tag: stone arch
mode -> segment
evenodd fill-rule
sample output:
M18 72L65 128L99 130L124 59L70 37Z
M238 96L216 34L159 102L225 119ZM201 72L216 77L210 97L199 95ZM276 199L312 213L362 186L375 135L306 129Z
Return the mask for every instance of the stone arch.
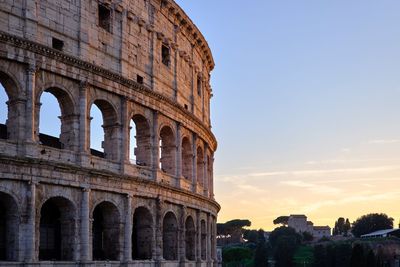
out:
M153 220L152 216L150 212L146 207L141 206L137 208L136 207L133 217L132 243L132 259L137 260L147 260L152 259L152 248L154 235L153 232Z
M194 261L195 259L195 249L196 237L196 233L194 221L192 217L188 216L186 219L185 224L185 247L186 259L190 261Z
M204 171L205 160L204 159L204 152L202 148L203 147L198 146L197 149L196 171L197 175L196 179L199 184L204 187L205 186Z
M170 127L166 125L161 128L160 133L160 166L161 170L171 175L175 175L176 173L176 165L175 161L176 157L176 142L174 133L171 127Z
M133 131L135 134L134 138L136 139L136 148L131 143L130 149L134 149L135 160L134 164L141 166L150 166L151 160L151 134L150 127L148 121L144 116L139 114L132 115L132 119L134 130L132 127L131 135ZM131 138L132 141L132 135Z
M0 72L0 89L4 88L5 93L7 98L5 103L0 103L0 108L5 111L6 116L6 120L4 124L0 124L0 139L17 139L20 124L21 124L19 115L23 112L25 108L25 104L21 97L21 91L19 85L17 81L11 74L1 71ZM3 104L5 106L3 109Z
M108 201L104 201L99 204L95 206L92 216L93 221L92 226L92 242L93 260L119 260L120 246L120 214L117 207L112 203Z
M17 202L14 197L9 194L4 192L0 192L0 211L1 209L0 218L0 261L18 261L18 256L19 246L18 242L20 222L19 219L19 208Z
M74 259L75 235L76 208L72 202L66 198L62 197L51 197L42 204L40 213L39 236L39 260L66 261L71 261Z
M118 160L119 156L118 141L120 134L120 126L116 109L109 101L101 99L96 99L90 106L90 112L94 104L100 111L102 115L103 128L104 136L102 144L103 152L91 149L91 154L96 156L105 158L113 160Z
M77 149L77 142L79 127L79 117L75 114L76 107L73 98L68 91L60 86L52 86L44 90L37 96L40 101L45 93L49 93L57 100L60 110L61 116L59 117L60 121L60 136L53 136L44 133L40 131L40 124L42 120L40 109L43 109L42 103L37 104L37 107L39 107L37 114L37 126L36 124L39 140L43 145L61 149L65 148L71 150Z
M178 260L178 223L177 218L173 212L170 211L165 214L163 221L163 258L166 260Z
M189 138L187 137L183 137L182 142L182 174L185 179L192 180L193 166L193 156L192 145Z
M201 238L200 242L201 248L200 247L201 254L201 258L202 260L206 260L207 252L207 244L206 246L207 238L206 224L205 220L201 220L200 227L201 234L200 238Z

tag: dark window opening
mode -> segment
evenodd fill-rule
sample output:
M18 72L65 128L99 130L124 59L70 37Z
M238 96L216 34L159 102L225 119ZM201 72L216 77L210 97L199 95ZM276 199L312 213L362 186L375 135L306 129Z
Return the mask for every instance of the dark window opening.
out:
M52 38L52 47L57 50L62 51L64 46L64 42L61 40L56 38Z
M137 76L137 83L142 84L144 83L144 78L142 76L138 75Z
M197 78L197 92L198 96L201 96L202 87L202 83L201 78L199 75Z
M170 49L167 45L163 44L162 47L162 63L167 66L171 65L170 64Z
M7 126L4 124L0 124L0 139L8 139L8 137Z
M50 202L45 203L41 211L40 228L40 241L39 260L61 260L61 222L60 224L61 215L57 206Z
M99 26L109 32L111 32L111 10L105 6L101 4L99 4L98 7L98 12Z
M184 107L187 111L188 109L188 105L186 104L184 104Z
M7 216L8 216L6 208L0 203L0 207L2 211L2 212L0 215L0 261L5 261L7 258L7 243L6 236L7 232L6 230L7 224L6 226L7 220Z

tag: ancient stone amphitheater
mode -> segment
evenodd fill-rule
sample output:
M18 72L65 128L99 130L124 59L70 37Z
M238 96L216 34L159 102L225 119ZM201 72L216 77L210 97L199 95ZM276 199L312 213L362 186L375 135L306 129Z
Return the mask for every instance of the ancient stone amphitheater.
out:
M218 143L211 132L210 115L210 73L214 66L211 52L202 34L178 5L171 0L0 0L0 82L8 98L7 103L0 103L0 108L7 118L0 128L0 266L216 266L216 217L220 208L213 196L213 155ZM46 120L46 115L40 112L44 105L40 102L44 93L53 95L60 107L59 136L50 136L41 132L41 121ZM103 124L100 135L103 139L103 150L95 149L91 146L91 109L95 106L101 111ZM132 131L135 135L135 144L130 143ZM133 150L136 161L129 160Z

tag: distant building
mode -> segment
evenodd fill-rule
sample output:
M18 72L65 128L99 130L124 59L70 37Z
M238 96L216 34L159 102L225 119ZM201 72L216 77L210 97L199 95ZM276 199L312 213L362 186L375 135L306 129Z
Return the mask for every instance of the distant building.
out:
M376 231L368 234L362 235L361 234L361 238L377 238L388 237L392 236L399 237L400 239L400 229L398 228L396 229L388 229Z
M302 233L307 232L313 235L314 238L330 237L331 235L331 228L328 226L314 226L313 222L307 220L307 216L303 215L290 215L288 221L288 226L295 229L297 233Z

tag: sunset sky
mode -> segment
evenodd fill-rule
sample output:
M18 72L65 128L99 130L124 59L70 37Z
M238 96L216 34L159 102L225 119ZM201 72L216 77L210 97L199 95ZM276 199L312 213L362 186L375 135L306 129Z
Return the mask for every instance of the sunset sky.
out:
M177 0L208 40L217 65L211 76L214 96L212 100L212 129L220 143L215 158L215 197L222 207L219 217L220 222L238 218L252 220L252 228L274 229L272 220L280 215L305 214L317 225L332 225L339 216L353 220L362 215L373 212L384 212L394 218L397 227L400 216L400 0L338 0L332 1L310 0ZM42 113L58 115L43 105ZM0 122L4 123L5 114L2 110ZM0 101L6 97L0 89ZM101 121L92 121L100 127Z
M400 1L338 0L332 1L310 0L255 0L249 1L229 0L177 0L204 34L213 52L216 63L212 84L214 95L212 102L213 130L220 143L216 154L215 173L216 198L223 207L219 215L220 222L236 218L247 218L251 220L254 228L274 229L272 221L276 216L303 212L316 224L333 226L335 220L340 216L349 217L352 222L359 216L372 212L384 212L395 218L395 224L399 224L400 214Z

